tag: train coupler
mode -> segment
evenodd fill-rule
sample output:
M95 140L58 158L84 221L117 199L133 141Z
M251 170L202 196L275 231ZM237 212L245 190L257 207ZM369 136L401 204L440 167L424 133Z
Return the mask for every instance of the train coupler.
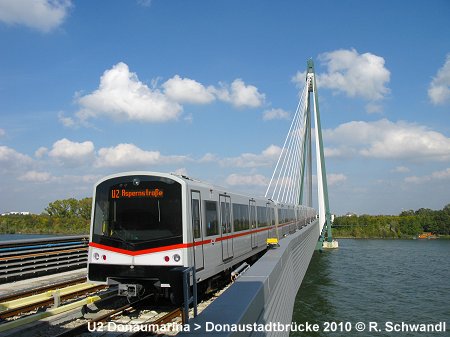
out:
M138 284L119 284L118 287L118 296L135 297L139 295L143 287L142 285Z

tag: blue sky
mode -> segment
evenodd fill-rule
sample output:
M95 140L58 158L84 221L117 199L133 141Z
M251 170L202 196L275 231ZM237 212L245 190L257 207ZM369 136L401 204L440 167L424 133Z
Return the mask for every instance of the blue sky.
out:
M182 173L242 192L263 196L298 102L299 83L309 58L314 59L318 81L331 207L333 213L397 214L406 209L430 208L439 210L450 201L450 3L446 1L171 1L143 1L0 0L0 212L15 211L40 212L55 199L91 197L93 184L104 175L134 169Z

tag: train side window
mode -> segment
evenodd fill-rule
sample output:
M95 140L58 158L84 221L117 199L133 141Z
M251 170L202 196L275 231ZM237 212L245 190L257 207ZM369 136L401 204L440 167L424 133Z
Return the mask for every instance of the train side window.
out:
M193 230L194 238L197 239L197 238L201 238L200 225L200 203L198 199L192 199L192 212Z
M234 226L234 230L235 232L249 229L249 223L250 225L249 216L249 206L247 205L233 203L233 212Z
M272 222L271 223L272 226L275 226L276 225L275 218L275 209L271 207L270 209Z
M284 209L280 208L278 208L278 220L279 224L285 223L284 222Z
M217 235L219 234L219 230L217 212L217 203L214 201L205 201L205 205L206 235L208 236Z
M258 227L265 227L269 225L267 217L267 213L266 208L267 207L257 206L257 211Z

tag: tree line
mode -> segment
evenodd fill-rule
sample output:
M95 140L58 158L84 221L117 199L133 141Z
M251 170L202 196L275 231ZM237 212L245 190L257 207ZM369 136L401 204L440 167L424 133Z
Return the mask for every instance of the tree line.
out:
M333 223L333 235L337 237L379 238L409 238L416 237L421 233L426 232L430 232L437 235L450 236L450 203L441 210L434 210L423 208L415 211L413 210L404 211L399 214L394 216L388 215L378 215L344 216L336 217Z
M6 215L0 217L0 233L7 234L80 234L85 235L89 234L90 219L92 204L92 198L84 198L80 200L72 198L69 199L59 200L49 203L44 212L40 214L18 215Z
M338 237L379 238L407 238L416 237L423 232L432 232L433 234L450 236L450 203L441 210L434 210L422 208L416 211L412 210L405 211L396 216L388 215L377 215L345 216L335 217L333 224L333 236ZM79 200L71 198L51 202L40 215L35 214L23 215L6 215L0 217L0 233L7 234L80 234L87 235L89 231L92 203L92 198L84 198Z

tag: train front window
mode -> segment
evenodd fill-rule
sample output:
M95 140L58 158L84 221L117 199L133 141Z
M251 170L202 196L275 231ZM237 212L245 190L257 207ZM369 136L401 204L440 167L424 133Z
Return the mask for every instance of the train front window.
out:
M154 176L130 176L110 179L98 185L96 190L94 218L93 241L101 244L105 244L129 250L139 250L173 244L182 243L182 217L181 194L181 184L171 179Z

